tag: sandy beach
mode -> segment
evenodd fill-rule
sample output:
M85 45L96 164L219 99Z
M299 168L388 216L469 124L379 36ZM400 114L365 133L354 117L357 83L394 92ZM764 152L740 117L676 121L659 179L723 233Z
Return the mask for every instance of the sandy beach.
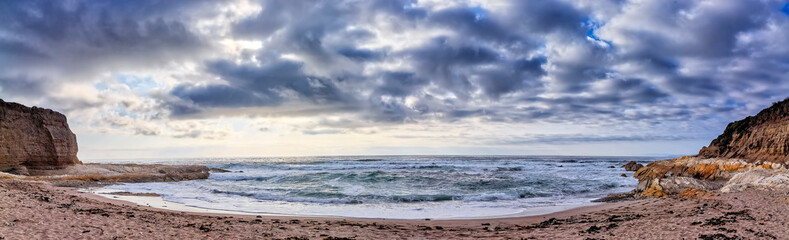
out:
M789 0L748 1L582 0L264 0L178 1L0 0L0 155L0 240L77 239L294 239L474 239L624 239L631 240L672 239L789 239L789 8Z
M579 208L545 215L526 217L461 220L411 220L260 216L229 214L181 212L148 207L79 191L75 188L54 187L48 183L6 179L0 181L0 208L0 239L171 239L180 238L203 239L472 239L711 239L784 239L789 233L786 223L789 218L789 194L781 192L748 191L724 194L708 199L656 198L610 203Z

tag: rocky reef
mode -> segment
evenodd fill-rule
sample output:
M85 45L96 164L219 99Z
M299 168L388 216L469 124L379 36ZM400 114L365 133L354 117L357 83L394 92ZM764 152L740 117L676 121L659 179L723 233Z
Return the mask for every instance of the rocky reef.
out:
M7 171L25 174L28 169L56 169L81 163L77 157L78 148L75 134L70 130L65 115L49 109L34 107L30 108L16 103L6 102L0 99L0 171Z
M77 164L64 167L61 169L39 170L30 170L29 175L0 174L0 178L10 178L24 180L46 181L58 186L81 187L101 185L109 185L121 182L167 182L205 179L209 177L211 171L206 166L198 165L167 165L153 164L149 165L133 164Z
M661 197L675 195L682 197L709 197L721 192L740 191L751 188L766 190L789 190L789 172L786 165L789 160L789 99L776 103L755 115L729 124L723 133L710 143L710 145L701 149L698 155L653 162L638 170L633 176L639 180L639 184L632 193L636 197Z
M178 181L208 178L210 171L208 167L197 165L147 165L125 164L83 164L77 157L78 148L75 134L69 128L65 115L49 109L34 107L29 107L16 103L6 102L0 99L0 173L0 178L11 178L27 180L40 180L56 182L63 185L83 185L87 183L143 182L166 181Z
M636 171L645 166L642 166L644 165L638 163L634 161L631 161L626 164L621 166L621 168L623 168L627 171Z

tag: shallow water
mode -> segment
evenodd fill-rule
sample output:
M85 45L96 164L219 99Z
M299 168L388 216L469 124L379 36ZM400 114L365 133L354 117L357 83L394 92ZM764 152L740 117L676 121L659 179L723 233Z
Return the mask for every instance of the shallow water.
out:
M268 214L423 219L492 217L559 210L587 204L592 200L610 193L629 191L638 182L632 177L632 172L625 172L620 166L630 161L648 162L661 158L631 157L509 156L356 156L349 157L236 158L145 160L146 163L181 164L200 164L234 171L227 173L214 173L206 180L166 183L139 183L118 185L111 188L137 193L148 192L158 193L167 201L202 208ZM142 160L100 161L107 163L143 162ZM624 173L630 177L620 177Z

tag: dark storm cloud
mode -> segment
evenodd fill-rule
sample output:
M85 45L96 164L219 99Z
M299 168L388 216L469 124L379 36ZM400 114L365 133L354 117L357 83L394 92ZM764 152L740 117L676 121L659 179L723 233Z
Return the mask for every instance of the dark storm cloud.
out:
M42 80L38 79L33 79L26 77L21 76L9 77L4 77L0 76L0 92L4 93L24 95L45 95L47 87L51 87Z
M477 7L456 7L442 10L431 14L428 20L435 24L450 28L471 39L488 40L498 43L509 44L524 43L525 39L517 34L509 30L506 26L501 24L496 17L484 9Z
M484 71L480 71L480 78L479 83L487 96L498 99L501 95L516 91L523 90L526 88L533 89L541 86L538 79L546 73L542 66L547 62L547 58L543 57L537 57L530 59L521 59L506 63L501 63L501 68L495 69L488 69Z
M20 40L16 40L0 38L0 52L1 62L5 64L10 64L16 61L21 61L19 60L28 61L37 59L40 60L49 57L44 53L40 51L30 44Z
M488 47L476 45L464 45L454 46L445 38L438 38L433 40L433 43L407 53L408 57L412 58L419 73L429 78L443 88L452 92L462 99L468 98L473 86L469 78L475 65L488 64L496 64L499 58L498 53Z
M677 94L707 97L719 96L737 82L705 73L688 72L683 64L689 60L704 59L711 64L748 53L734 51L743 32L764 28L773 6L734 1L708 6L693 2L672 3L659 1L649 1L642 3L612 2L613 9L597 9L579 6L569 1L515 1L504 11L462 4L437 10L416 6L415 2L380 1L351 3L294 1L264 1L261 13L236 24L234 30L237 36L252 39L270 38L268 50L264 46L261 55L294 53L305 58L297 64L302 68L331 68L346 58L362 66L398 60L409 67L402 71L324 73L316 75L301 73L280 78L267 76L264 69L282 67L275 61L255 68L237 66L232 70L218 70L213 62L207 68L229 83L225 85L194 87L193 92L172 91L176 95L205 107L270 106L289 101L278 96L281 89L289 89L315 104L351 99L348 103L366 111L363 115L376 121L407 122L437 116L449 121L470 117L485 116L492 120L521 121L567 117L564 121L591 117L650 118L649 111L638 110L655 104L672 109L689 107L699 103L683 102ZM382 16L392 17L397 28L443 29L452 32L432 39L424 44L396 51L355 47L381 36L370 31L376 25L365 25ZM522 107L520 112L507 109L508 104L549 104L551 109ZM653 25L628 24L625 20L632 15L647 18ZM642 75L629 76L616 67L628 63ZM474 103L479 101L498 101L501 105L486 106L486 114ZM595 10L615 13L611 18L595 19ZM307 84L306 78L321 79L318 89ZM341 97L367 92L367 99ZM435 98L448 92L458 100ZM682 19L687 11L698 15L691 19ZM672 28L688 36L679 38L671 32ZM627 39L607 39L613 32ZM537 97L542 93L558 94L559 97ZM209 93L232 96L211 98ZM285 76L292 70L279 70ZM560 55L554 51L568 51ZM347 76L354 76L339 84ZM665 116L654 111L654 116ZM646 8L650 12L638 13Z
M337 53L343 56L356 61L373 61L380 60L385 57L385 53L373 50L367 49L362 49L352 48L343 48L338 50Z
M209 71L221 76L232 84L254 92L261 96L271 98L276 98L280 90L291 90L310 101L316 103L329 103L341 101L344 97L341 91L334 85L334 80L322 77L306 75L302 70L302 64L297 62L285 61L274 62L262 67L235 64L227 61L215 61L208 64Z
M372 33L368 31L348 28L360 23L364 23L382 15L394 17L393 23L403 20L413 20L425 14L423 10L408 7L413 1L396 1L378 0L373 1L261 1L264 9L257 14L234 25L233 30L236 36L251 39L273 38L271 44L277 47L270 50L281 53L294 53L302 55L314 64L330 64L342 56L358 61L363 60L374 60L381 57L381 52L369 49L359 49L352 46L357 42L370 37ZM334 40L327 40L330 36Z
M549 122L584 123L594 120L605 122L656 122L689 119L726 118L747 113L786 96L789 91L789 48L786 43L789 18L786 1L654 1L499 1L494 3L444 2L437 4L409 0L345 1L252 1L262 9L238 19L241 13L219 12L219 5L235 6L233 2L197 1L150 1L4 1L0 5L0 64L8 71L0 74L1 94L43 98L50 93L41 86L59 86L70 82L93 81L104 73L134 69L160 69L168 63L196 63L196 77L170 84L153 98L172 117L212 118L216 114L237 114L243 109L258 108L277 109L294 116L312 116L341 112L354 114L355 122L417 123L424 120L451 122L472 118L498 122ZM238 53L221 48L226 40L245 40L260 43L260 49L246 49ZM594 138L568 137L561 141L594 141ZM316 128L304 134L321 134L322 128ZM61 80L53 78L62 74L75 76ZM292 105L309 106L287 112ZM621 141L640 141L634 138Z
M234 87L233 86L214 84L215 85L197 86L179 86L173 89L171 94L180 98L188 100L197 105L207 107L235 107L258 106L275 105L282 101L279 98L273 99L267 95L257 96L251 91ZM178 111L184 113L188 112Z
M85 96L53 96L62 84L96 81L98 77L109 72L155 66L165 63L183 61L211 48L211 44L196 33L186 23L205 16L212 2L208 1L12 1L0 2L0 63L4 70L0 78L16 80L0 83L4 96L36 102L45 102L56 107L62 105L96 107L96 104L85 104ZM26 79L35 79L36 84L45 85L50 88L40 94L26 94L30 91L10 91L19 86L33 82Z
M574 6L563 1L543 0L536 0L534 1L514 1L510 14L512 27L519 27L525 32L536 33L534 32L542 33L555 31L586 32L587 30L582 24L589 16Z
M697 61L693 68L707 67L712 69L731 64L735 61L747 62L757 60L752 58L754 53L760 50L741 51L745 36L772 28L776 24L786 24L785 20L776 17L775 11L780 7L780 1L764 1L759 4L749 1L723 1L712 3L705 3L689 1L670 3L655 1L633 10L632 16L622 15L608 31L623 34L628 42L619 46L624 53L619 61L639 63L641 69L664 76L665 80L660 85L673 93L710 97L720 97L728 91L736 90L729 87L755 80L749 77L741 79L731 79L718 75L720 72L703 72L690 68L682 62ZM642 13L637 17L653 23L649 28L623 22L635 18L637 13ZM758 72L764 69L750 69L749 72ZM766 45L761 45L759 49L765 49ZM671 33L680 33L679 37Z
M414 73L406 72L386 72L382 74L381 79L383 83L376 90L377 94L395 96L400 97L412 95L416 90L425 85L429 83L428 81L420 78L416 77Z
M348 98L335 84L335 80L319 77L306 75L302 70L302 64L290 61L279 61L270 63L262 67L251 65L238 64L222 60L207 62L208 72L221 76L228 84L220 84L198 85L186 84L180 85L173 89L170 94L188 102L186 107L182 101L171 102L171 108L176 115L191 114L200 112L200 108L221 107L226 108L276 106L286 100L286 96L291 92L295 93L302 100L315 104L329 104L342 102Z
M10 36L4 35L2 43L30 44L17 50L28 52L46 53L50 51L62 54L80 50L71 57L87 57L104 54L110 55L123 54L129 51L150 51L166 48L178 48L199 45L201 40L178 19L171 19L169 12L180 8L193 9L204 4L197 2L191 3L184 1L135 1L133 5L127 1L102 1L98 2L76 1L5 1L0 9L0 19L4 24L0 27L2 31L16 33ZM58 46L74 48L75 49L59 49Z

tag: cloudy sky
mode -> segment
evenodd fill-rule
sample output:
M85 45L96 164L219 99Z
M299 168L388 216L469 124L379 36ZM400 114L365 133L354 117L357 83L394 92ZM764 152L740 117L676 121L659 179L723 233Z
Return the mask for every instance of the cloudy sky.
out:
M701 0L697 1L625 0L510 1L446 0L208 1L149 0L133 1L53 1L0 0L0 99L55 109L66 114L79 142L81 159L180 157L394 154L547 154L570 155L656 155L693 154L723 130L728 122L740 119L789 96L789 4L784 0Z

